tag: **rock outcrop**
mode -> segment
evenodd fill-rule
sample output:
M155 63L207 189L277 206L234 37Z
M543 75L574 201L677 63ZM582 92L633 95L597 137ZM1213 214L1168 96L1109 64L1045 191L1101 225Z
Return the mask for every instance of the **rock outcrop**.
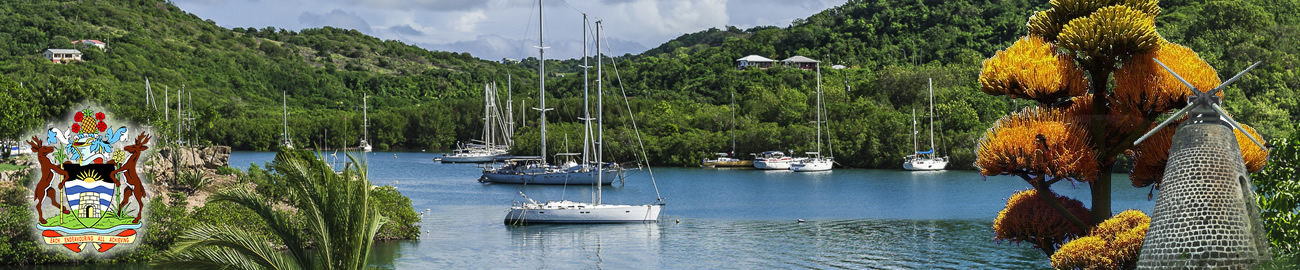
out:
M8 159L0 160L0 164L8 164L26 167L30 167L32 168L25 169L6 171L0 172L0 182L20 182L17 180L30 176L30 172L34 171L34 164L23 158L18 158L16 154Z
M155 176L155 181L162 180L170 180L174 175L175 168L178 164L181 169L197 169L214 170L218 168L228 166L231 149L227 146L213 146L199 149L195 148L183 148L178 150L173 148L167 148L160 150L151 156L146 164L150 167L145 170ZM175 157L175 163L172 162Z

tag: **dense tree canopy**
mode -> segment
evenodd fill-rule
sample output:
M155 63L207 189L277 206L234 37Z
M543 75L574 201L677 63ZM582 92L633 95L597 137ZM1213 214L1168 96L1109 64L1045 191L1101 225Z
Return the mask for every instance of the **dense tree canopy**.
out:
M392 40L382 40L351 30L328 27L294 31L272 27L227 29L185 12L163 0L7 1L0 5L0 73L29 89L45 118L62 115L70 105L86 99L102 103L124 116L175 132L177 91L193 101L194 128L199 141L249 150L272 150L280 135L279 95L288 93L290 135L299 146L355 146L361 134L361 94L370 94L370 141L379 148L448 149L458 142L480 137L483 83L497 82L504 98L508 73L516 118L532 125L520 129L515 154L537 154L536 113L525 108L537 106L537 58L507 64L479 59L465 53L430 51ZM801 152L814 146L813 112L815 72L789 68L736 70L734 59L753 54L781 60L797 54L821 60L830 131L830 145L841 164L857 167L896 168L911 151L910 121L912 109L927 113L926 80L935 79L936 148L958 168L972 168L976 139L1002 115L1031 103L976 94L981 61L1028 32L1024 22L1033 12L1047 7L1047 1L853 1L783 26L713 29L686 34L641 54L606 58L606 94L615 99L621 86L646 132L652 164L692 165L710 153L730 150L729 96L736 94L738 154L791 149ZM1256 59L1266 62L1226 96L1225 106L1243 122L1253 124L1266 138L1289 134L1300 110L1291 89L1300 88L1300 79L1290 70L1296 65L1298 16L1285 12L1300 7L1295 1L1236 0L1232 1L1164 1L1156 23L1163 38L1188 46L1218 70L1239 70ZM570 134L576 141L581 110L582 82L576 59L546 61L553 70L546 82L552 134ZM39 55L46 48L76 48L86 53L86 62L51 64ZM632 142L630 130L623 130L627 109L606 107L616 130L607 134L611 140ZM149 78L159 108L145 108L144 79ZM71 40L96 39L108 42L107 50L70 44ZM560 152L564 136L548 136L552 152ZM616 158L633 160L630 147ZM607 35L620 35L617 25L609 25Z

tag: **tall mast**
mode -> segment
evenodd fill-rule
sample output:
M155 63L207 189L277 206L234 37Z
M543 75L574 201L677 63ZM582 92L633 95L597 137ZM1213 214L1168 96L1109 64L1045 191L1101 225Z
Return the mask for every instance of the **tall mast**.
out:
M508 124L502 116L502 112L498 98L499 92L496 82L494 80L491 84L492 104L491 102L492 109L491 109L494 128L493 135L493 146L504 145L508 144ZM500 133L501 137L496 137L498 132Z
M931 153L930 153L932 157L937 156L937 153L934 152L934 135L933 131L934 127L933 96L933 86L932 79L930 77L929 82L930 116L930 137Z
M545 99L544 95L545 91L545 64L544 51L546 48L542 39L544 30L542 14L543 1L539 0L539 47L539 107L535 109L541 112L539 114L540 122L541 156L542 164L547 164L547 150L546 121L545 112L548 110L545 105Z
M187 145L194 145L197 141L197 133L193 131L193 119L192 92L186 91L186 100L185 127L186 132L190 135L191 139L187 141ZM183 83L183 90L185 86Z
M368 142L368 103L367 105L368 95L365 94L367 93L363 93L363 136L362 140Z
M597 70L597 94L598 100L597 104L598 118L597 127L598 135L598 139L596 155L597 167L597 179L596 183L597 189L595 204L601 204L601 200L603 181L603 91L603 73L600 41L602 29L602 20L595 23L596 30Z
M169 87L165 85L164 92L165 97L164 106L164 116L165 116L164 120L167 122L171 121L170 120L170 104L169 91Z
M731 127L732 146L732 150L730 154L732 158L735 158L736 150L736 141L735 130L736 126L735 115L735 105L734 92L730 92L731 102L731 116L732 120Z
M152 90L151 91L151 86L148 78L146 76L146 83L145 81L146 87L146 106L148 106L152 105L152 107L156 112L157 106L155 99L154 101L154 96ZM20 87L22 87L21 84L20 82Z
M913 155L918 155L919 151L919 145L916 134L918 133L917 128L916 112L914 107L912 111L913 121L913 135L914 147L914 151Z
M822 99L821 78L819 64L817 64L817 73L816 71L817 79L817 97L816 112L817 118L816 122L817 140L817 151L819 155L821 151L821 129L822 117L821 113Z
M489 85L485 82L484 89L484 113L483 118L484 122L483 133L483 143L489 146L493 145L492 144L491 135L491 124L490 116L491 118L490 110L492 101L491 100L490 90Z
M177 114L178 118L177 127L177 134L178 146L180 146L180 141L184 138L181 127L184 121L182 117L182 105L183 101L182 90L185 87L183 83L183 88L178 90Z
M508 128L508 135L506 135L506 142L505 142L508 147L513 145L513 136L515 129L515 122L513 116L513 109L512 88L511 73L507 72L508 77L507 94L507 104L506 104Z
M592 133L591 126L591 121L592 119L589 110L590 107L589 100L588 69L587 32L587 25L588 19L587 14L583 13L583 35L584 39L583 50L583 65L581 66L584 71L583 77L584 81L584 102L583 115L582 119L584 123L583 152L583 162L585 163L589 161L589 147L591 142L590 137Z
M283 123L282 144L287 145L289 141L287 131L287 91L282 90L282 97Z

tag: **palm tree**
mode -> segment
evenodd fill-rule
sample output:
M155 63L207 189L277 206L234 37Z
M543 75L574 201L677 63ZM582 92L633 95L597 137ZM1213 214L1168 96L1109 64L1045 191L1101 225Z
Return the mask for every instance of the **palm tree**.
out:
M301 219L291 217L288 213L274 209L274 201L249 189L235 188L222 191L212 196L208 202L229 202L249 209L263 220L273 235L283 240L287 253L273 248L270 239L227 225L200 224L188 232L162 259L161 266L180 266L185 268L238 269L357 269L364 268L375 234L388 219L380 214L369 202L370 184L366 175L367 166L348 154L352 162L341 173L337 173L324 162L307 152L280 151L272 167L285 176L289 203L296 208ZM308 249L307 245L314 245L315 249Z

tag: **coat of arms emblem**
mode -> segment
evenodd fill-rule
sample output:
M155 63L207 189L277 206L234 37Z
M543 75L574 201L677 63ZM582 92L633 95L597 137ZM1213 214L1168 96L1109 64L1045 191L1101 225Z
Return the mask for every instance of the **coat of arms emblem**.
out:
M36 226L45 244L61 246L75 253L91 250L103 253L118 245L135 243L142 224L146 189L136 169L137 163L148 148L151 136L141 133L131 141L125 139L130 133L128 127L110 128L108 116L104 111L87 109L75 112L67 130L60 129L61 123L47 130L42 139L34 135L28 142L39 164L39 170L34 175L40 177L33 188L38 218Z

